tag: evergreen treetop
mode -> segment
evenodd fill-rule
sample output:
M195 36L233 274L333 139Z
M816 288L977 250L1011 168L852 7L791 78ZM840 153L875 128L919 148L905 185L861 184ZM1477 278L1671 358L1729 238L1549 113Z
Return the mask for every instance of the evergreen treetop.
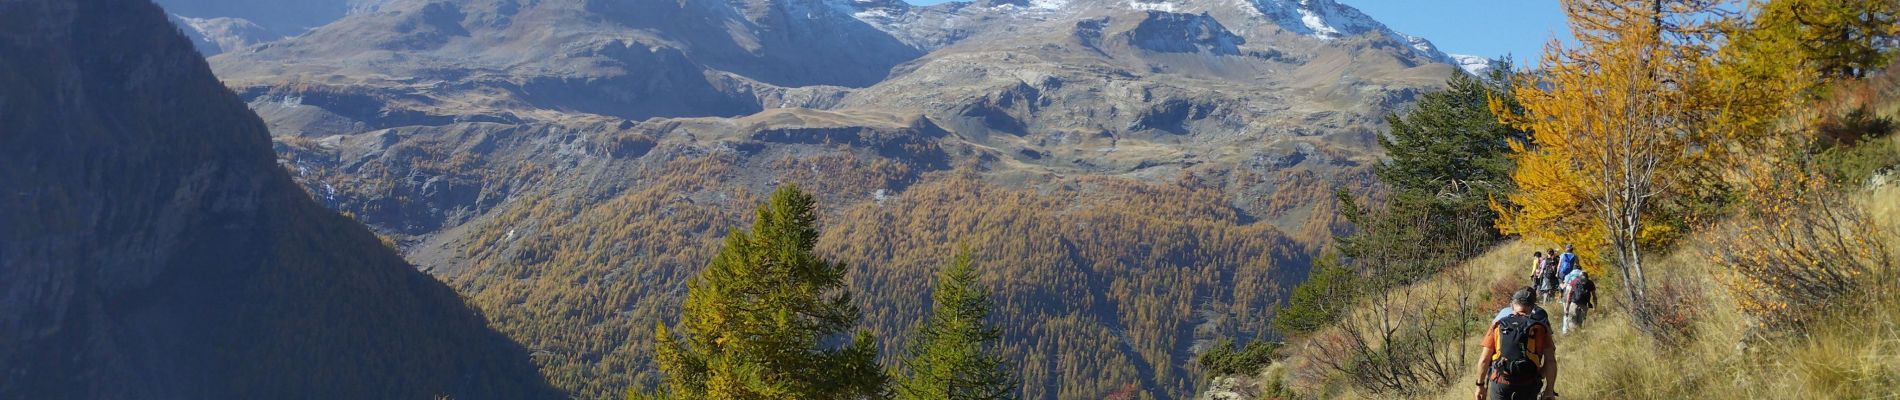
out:
M938 276L939 284L933 296L934 304L933 313L921 327L904 363L906 373L896 385L897 398L909 400L980 400L1013 399L1017 397L1018 384L995 347L1002 336L999 330L986 324L990 306L985 292L979 285L969 250L965 247Z
M845 264L827 261L812 252L817 239L815 200L790 184L777 189L757 212L757 218L750 232L731 231L719 253L690 284L678 329L683 336L677 337L664 325L656 327L659 342L656 360L665 374L669 397L692 399L851 399L880 397L887 380L877 365L875 344L868 332L859 331L848 346L826 346L856 325L859 313L844 286Z

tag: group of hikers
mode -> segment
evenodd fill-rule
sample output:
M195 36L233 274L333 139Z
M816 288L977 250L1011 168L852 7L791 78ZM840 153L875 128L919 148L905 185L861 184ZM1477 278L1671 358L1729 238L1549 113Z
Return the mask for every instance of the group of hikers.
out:
M1561 302L1563 312L1561 329L1557 334L1566 335L1574 328L1581 331L1587 311L1594 307L1595 284L1579 264L1573 245L1567 245L1561 254L1554 249L1534 253L1530 284L1514 293L1510 304L1499 311L1482 341L1483 348L1476 396L1481 400L1538 400L1555 398L1554 382L1557 372L1556 345L1547 312L1538 305L1540 300Z

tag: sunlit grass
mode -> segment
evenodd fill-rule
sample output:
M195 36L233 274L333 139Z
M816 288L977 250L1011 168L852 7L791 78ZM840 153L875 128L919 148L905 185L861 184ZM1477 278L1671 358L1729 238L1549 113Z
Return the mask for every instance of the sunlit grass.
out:
M1670 280L1686 286L1697 304L1676 304L1694 313L1687 338L1671 345L1643 334L1620 307L1614 283L1600 281L1600 307L1593 312L1584 329L1558 337L1560 374L1555 389L1566 399L1728 398L1737 399L1900 399L1900 290L1895 283L1874 283L1873 295L1843 303L1831 313L1815 320L1802 333L1755 329L1714 275L1725 272L1695 256L1697 248L1685 248L1656 259L1651 285ZM1446 275L1400 290L1408 292L1470 293L1497 297L1499 289L1521 287L1528 269L1528 254L1541 246L1510 242L1465 263L1463 274ZM1273 373L1290 378L1296 390L1323 398L1377 398L1388 397L1357 392L1335 377L1296 369L1310 365L1312 357L1325 357L1295 344L1289 351L1284 370ZM1900 232L1900 188L1891 185L1864 193L1862 207L1890 232ZM1473 395L1470 384L1455 384L1427 398L1470 399ZM1466 339L1474 359L1477 355L1479 336ZM1900 236L1888 236L1888 250L1900 249ZM1477 379L1475 363L1458 383ZM1503 298L1480 299L1479 304L1503 304ZM1553 320L1562 315L1551 306Z

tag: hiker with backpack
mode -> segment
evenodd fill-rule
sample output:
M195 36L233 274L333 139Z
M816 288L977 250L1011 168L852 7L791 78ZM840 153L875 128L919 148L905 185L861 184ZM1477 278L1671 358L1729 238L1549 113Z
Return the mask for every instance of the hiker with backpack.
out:
M1537 293L1528 287L1514 293L1511 304L1512 314L1497 321L1490 327L1482 341L1484 347L1480 359L1479 378L1476 383L1478 399L1515 400L1551 399L1559 396L1554 390L1557 367L1556 347L1547 321L1536 319L1532 315L1537 308Z
M1540 306L1532 305L1526 314L1533 319L1541 322L1548 323L1548 314L1546 310ZM1507 304L1496 313L1493 319L1494 324L1516 313L1516 308L1515 304ZM1532 290L1534 287L1526 287L1525 290ZM1553 259L1555 257L1546 257ZM1555 253L1550 253L1554 256ZM1539 280L1543 279L1540 276Z
M1534 251L1533 256L1533 260L1530 276L1531 285L1536 286L1540 285L1543 274L1546 257L1544 252L1540 251Z
M1558 290L1557 286L1559 281L1559 276L1558 272L1560 264L1558 252L1554 248L1546 250L1543 262L1542 267L1539 271L1534 284L1537 288L1537 293L1543 297L1546 301L1550 301L1556 298Z
M1494 317L1493 323L1498 322L1516 313L1512 305L1507 305L1500 309ZM1532 311L1528 313L1531 318L1540 321L1548 322L1548 316L1546 310L1540 307L1533 307Z
M1560 334L1566 335L1571 331L1573 324L1578 330L1582 329L1583 323L1587 310L1594 307L1594 283L1588 276L1586 272L1579 268L1566 277L1564 285L1566 289L1564 298L1565 302L1563 323Z
M1559 257L1559 270L1556 271L1558 276L1568 276L1571 272L1580 268L1578 257L1574 251L1574 245L1567 244L1564 251Z

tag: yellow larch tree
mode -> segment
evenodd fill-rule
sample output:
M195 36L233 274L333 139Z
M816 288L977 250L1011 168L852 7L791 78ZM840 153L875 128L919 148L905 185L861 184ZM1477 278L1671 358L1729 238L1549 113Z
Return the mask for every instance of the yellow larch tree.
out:
M1625 301L1642 322L1647 300L1642 256L1646 248L1668 243L1679 236L1689 213L1679 211L1709 180L1708 131L1701 126L1720 110L1720 104L1712 98L1706 76L1719 26L1732 3L1712 0L1563 0L1563 6L1578 42L1574 47L1555 41L1548 45L1538 73L1532 75L1515 90L1524 112L1506 115L1503 108L1493 104L1507 122L1534 133L1529 143L1513 143L1518 168L1513 176L1521 190L1499 205L1501 230L1533 238L1578 245L1580 256L1602 255L1620 276ZM1605 269L1589 256L1585 268L1599 273Z

